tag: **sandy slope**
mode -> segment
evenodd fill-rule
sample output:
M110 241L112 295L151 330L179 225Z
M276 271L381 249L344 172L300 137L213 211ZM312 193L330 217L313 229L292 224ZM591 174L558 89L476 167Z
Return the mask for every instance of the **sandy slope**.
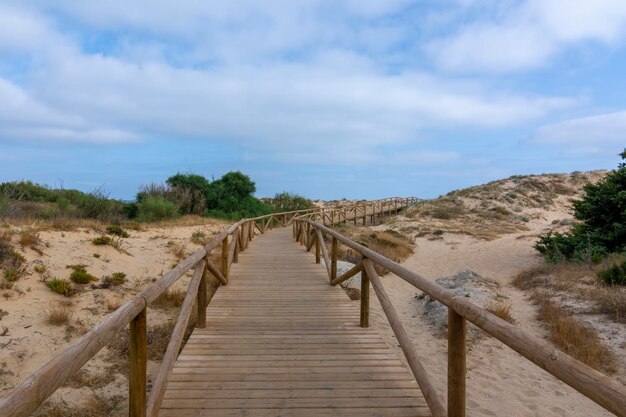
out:
M197 245L189 242L193 231L201 231L207 235L213 234L225 227L222 223L209 224L195 226L151 227L141 231L130 231L131 236L123 241L123 253L109 246L96 246L91 243L92 239L101 234L89 229L79 229L71 232L43 231L39 233L42 242L43 256L30 249L24 249L27 261L26 274L18 281L13 290L0 290L0 307L9 313L0 320L0 330L7 328L7 334L0 337L0 371L0 395L30 374L109 314L108 303L122 304L128 299L178 262L172 250L172 243L183 246L188 254L198 249ZM127 273L127 282L121 286L95 290L91 285L80 286L79 292L69 299L51 292L45 285L43 278L68 278L71 272L66 266L72 264L83 264L89 273L99 278L117 271ZM51 306L71 299L73 315L69 325L55 326L46 323L47 311ZM88 397L82 389L63 388L53 397L71 403ZM105 350L93 361L86 366L94 374L110 372ZM110 385L102 389L108 397L125 393L125 377L113 377ZM163 311L149 310L149 326L170 319ZM34 270L35 265L44 265L47 269L42 275ZM188 279L183 278L178 285L185 285ZM8 227L15 231L18 227Z

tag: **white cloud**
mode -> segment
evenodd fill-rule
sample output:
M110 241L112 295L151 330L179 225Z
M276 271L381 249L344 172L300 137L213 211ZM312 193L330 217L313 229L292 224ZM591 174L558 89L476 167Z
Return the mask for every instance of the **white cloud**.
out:
M503 72L521 70L543 66L554 56L566 48L587 41L599 42L610 45L621 42L626 34L626 2L622 0L571 1L567 0L525 0L513 5L507 4L507 8L503 13L501 9L491 13L492 19L474 20L454 35L431 42L427 48L429 52L443 68L461 72L474 71Z
M626 110L610 113L578 118L568 120L539 128L529 140L530 143L546 145L554 145L566 147L569 151L596 153L608 153L613 154L626 144Z

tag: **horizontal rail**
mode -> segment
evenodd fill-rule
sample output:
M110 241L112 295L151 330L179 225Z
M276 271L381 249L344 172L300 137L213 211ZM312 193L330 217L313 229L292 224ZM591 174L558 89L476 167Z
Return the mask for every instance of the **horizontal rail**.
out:
M362 255L366 259L379 265L422 291L433 299L439 301L461 317L477 326L515 351L617 416L626 417L626 386L566 354L548 343L526 332L467 300L465 297L457 296L453 291L446 289L374 251L359 244L322 224L303 218L298 218L293 221L308 223L316 233L322 233L330 236Z
M127 326L153 302L188 271L204 261L211 251L222 245L222 270L207 262L209 271L224 286L228 281L228 270L231 262L236 262L238 253L246 248L249 242L253 238L255 225L263 234L267 226L271 227L273 221L279 222L278 216L283 216L286 221L281 225L289 225L298 216L310 216L315 218L329 212L352 209L353 205L338 208L317 208L276 213L240 220L218 234L206 245L191 255L165 274L157 281L151 284L101 321L88 332L24 380L0 399L0 417L24 417L30 414L88 361L92 358L121 331ZM362 205L399 208L415 203L418 199L393 197L357 204ZM146 404L131 404L131 415L145 415ZM180 314L176 329L181 321L188 320L188 314ZM218 287L212 286L209 290L209 300ZM158 412L158 405L154 402L153 413ZM236 242L241 238L241 245ZM261 227L255 222L261 222Z

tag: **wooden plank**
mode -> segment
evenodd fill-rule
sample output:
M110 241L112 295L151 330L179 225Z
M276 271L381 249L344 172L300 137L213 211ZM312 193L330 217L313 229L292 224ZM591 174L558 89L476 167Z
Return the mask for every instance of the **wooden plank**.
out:
M304 247L289 242L293 231L283 229L269 230L257 239L231 268L230 284L217 293L206 311L206 329L196 329L178 358L170 376L160 415L227 416L231 415L262 416L404 416L430 416L427 404L416 382L404 364L376 332L359 326L359 303L350 301L343 289L328 284L332 261L317 229L307 227L301 222L293 228L299 232L298 240L306 239ZM320 244L320 256L325 252L326 275L307 253L317 240Z

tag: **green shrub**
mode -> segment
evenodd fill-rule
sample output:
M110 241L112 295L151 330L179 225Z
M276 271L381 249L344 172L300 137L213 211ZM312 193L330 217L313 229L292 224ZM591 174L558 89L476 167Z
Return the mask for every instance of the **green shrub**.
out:
M128 238L129 236L128 232L125 231L121 226L117 225L111 225L106 228L106 233L111 235L115 235L124 238Z
M54 278L46 281L46 285L50 290L54 292L68 297L72 296L75 292L71 282L68 280L62 279L58 279Z
M18 280L22 275L22 270L15 268L9 268L4 271L4 279L8 282L14 282Z
M289 211L304 210L309 209L314 207L313 203L309 200L299 195L286 192L278 193L273 198L269 200L269 204L274 212L282 212Z
M602 270L597 273L598 277L606 283L610 285L615 285L613 284L622 285L626 285L626 261L624 261L620 264L615 264L611 266L606 269Z
M80 265L74 265L70 267L74 270L73 271L70 276L70 280L78 284L87 284L91 282L96 280L96 277L88 273L84 267Z
M110 245L112 241L112 238L108 236L102 235L102 236L92 239L92 243L95 245Z
M571 231L563 234L551 232L540 236L535 248L545 256L547 260L552 261L566 260L591 261L597 262L603 256L612 252L620 252L626 248L626 163L620 163L619 167L597 184L588 184L584 186L584 194L582 198L573 202L575 218L581 222L572 227ZM622 160L626 160L626 150L620 154Z
M148 222L164 220L174 218L178 216L178 210L175 204L161 196L147 196L138 203L137 218L139 221Z
M0 192L0 216L2 216L8 208L8 198L4 195L5 194Z
M103 278L103 282L105 286L109 286L111 285L116 286L121 285L126 282L126 274L122 272L116 272L112 274Z

